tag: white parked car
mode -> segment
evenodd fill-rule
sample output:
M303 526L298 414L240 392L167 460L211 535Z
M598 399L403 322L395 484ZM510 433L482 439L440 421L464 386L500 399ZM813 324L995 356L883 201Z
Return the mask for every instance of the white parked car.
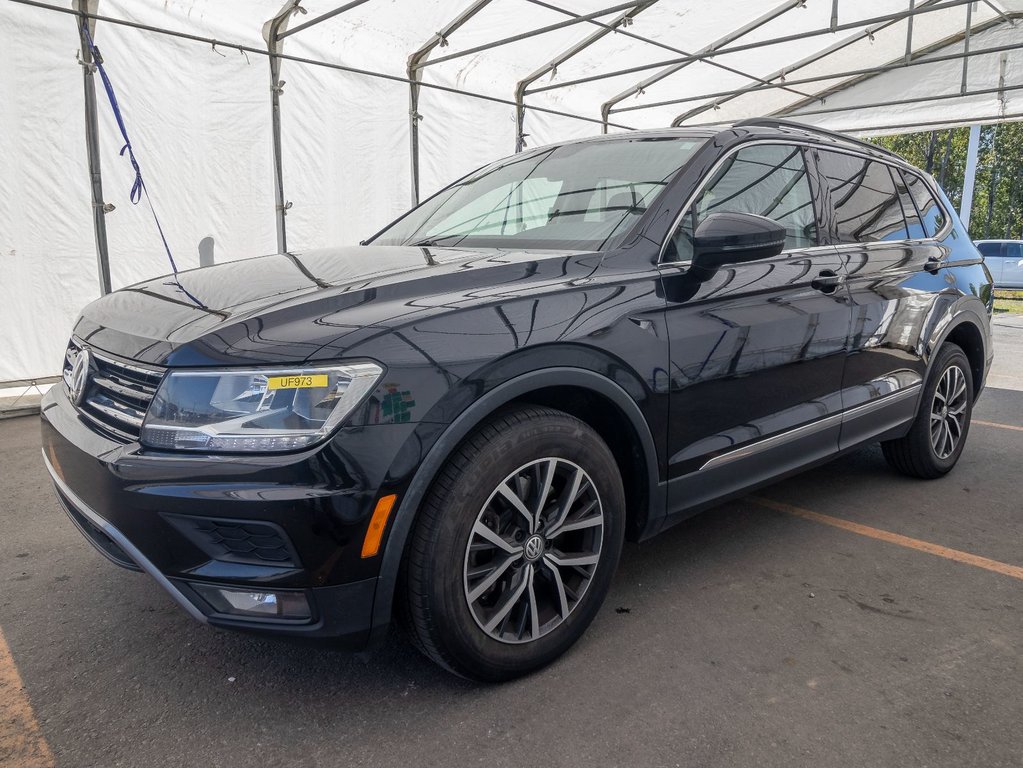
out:
M999 289L1023 289L1023 241L1017 240L983 240L974 242L981 252L993 278L994 288Z

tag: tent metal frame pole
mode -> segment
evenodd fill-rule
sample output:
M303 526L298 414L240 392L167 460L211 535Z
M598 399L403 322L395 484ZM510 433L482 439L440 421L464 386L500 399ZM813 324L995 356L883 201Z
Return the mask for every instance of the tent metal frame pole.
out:
M98 14L86 13L86 18L204 44L269 57L270 53L266 49L168 29ZM412 80L406 77L279 52L276 57L283 61L289 61L397 83L410 84ZM421 87L513 107L514 100L436 83L420 82ZM600 119L586 115L534 105L532 110L595 124L601 123ZM15 3L70 15L80 15L76 11L37 0L7 0ZM636 130L633 126L621 124L613 125L626 130Z
M621 26L614 30L618 34L658 48L664 49L681 56L691 55L689 52L660 41L652 39L630 31ZM717 68L759 82L766 82L758 76L712 59L708 59L704 63ZM532 4L566 16L578 17L578 14L542 0L525 0ZM604 28L608 28L608 24L595 20L590 20L588 24ZM793 93L803 96L809 95L792 89Z
M276 240L278 253L287 253L286 220L287 210L291 207L291 203L285 200L283 185L283 170L280 97L283 91L284 82L281 78L281 59L279 54L283 46L279 35L290 18L299 8L299 0L291 0L270 20L267 36L270 74L272 151L275 205Z
M352 1L292 28L280 31L277 37L278 41L303 30L318 24L324 21L344 13L349 10L368 2L370 0L352 0Z
M963 42L964 46L962 64L961 93L965 94L967 90L967 83L970 45L971 39L972 15L973 5L968 3L967 7L965 33Z
M960 205L960 218L964 226L968 231L970 224L979 152L980 124L973 124L970 129L962 194Z
M883 107L898 106L966 97L979 96L997 94L1003 91L1012 91L1023 90L1023 84L989 88L968 91L964 94L958 92L949 94L944 94L916 97L849 106L821 109L810 111L794 113L780 113L771 116L798 118L806 116L844 112L860 109L874 109ZM701 127L717 125L713 122L695 124L688 127ZM975 121L971 118L970 123Z
M648 87L678 72L691 64L703 60L707 55L712 56L740 38L776 19L794 9L805 7L805 0L788 0L702 48L695 54L683 58L610 98L601 105L600 112L606 134L611 109L626 98L641 93Z
M974 51L964 52L959 50L953 54L941 55L932 55L937 52L962 41L965 33L962 32L936 41L915 51L913 56L917 57L913 63L925 64L940 61L950 61L972 56ZM826 89L818 94L815 99L790 104L777 111L775 115L790 115L807 105L812 101L817 101L823 104L833 94L843 91L869 78L868 74ZM998 26L1005 21L1000 17L991 19L973 27L973 32L977 33ZM985 50L991 53L1001 52L1016 49L1016 45L999 45ZM1014 17L1023 17L1023 12L1014 13ZM892 62L887 66L893 66L898 62Z
M531 84L548 73L556 73L558 67L611 33L617 31L619 26L628 26L637 15L655 4L659 0L647 0L638 4L633 8L625 11L607 24L599 24L600 28L584 39L568 48L532 73L518 82L514 90L516 131L515 144L515 152L520 153L525 147L524 123L526 107L524 101L526 90Z
M113 206L105 203L103 197L98 117L95 83L95 66L84 28L84 24L89 24L91 34L95 34L95 21L89 18L88 9L91 0L75 0L74 7L77 12L75 16L81 46L79 58L83 73L85 135L89 172L99 288L102 296L112 291L109 258L109 252L105 218L107 212L113 210Z
M923 130L938 130L951 127L962 127L976 123L982 125L1005 122L1014 122L1023 120L1023 112L1000 115L991 115L972 117L968 120L943 120L912 122L907 123L865 126L844 129L844 132L861 137L875 135L881 135L909 130L916 132Z
M783 77L789 72L797 71L865 38L871 38L879 32L895 25L899 21L890 21L864 29L828 47L777 71L768 77L769 81ZM763 87L754 85L736 91L705 106L691 110L673 120L671 125L680 125L685 121L710 109L716 109L721 105L741 96L759 90ZM788 105L773 114L783 115L800 108L804 105L814 101L822 103L834 90L827 89L800 102ZM921 56L956 41L947 38L917 52ZM937 7L939 0L925 0L925 4L915 8L918 12ZM847 88L855 83L843 83L841 88ZM958 58L963 54L957 53L954 58ZM827 77L834 78L835 74Z
M913 50L912 45L914 16L911 15L907 20L907 27L906 46L904 60L907 64L912 60ZM912 11L915 9L915 4L916 0L909 0L909 10Z
M832 73L810 77L789 80L785 83L763 83L758 88L764 90L777 88L782 89L787 85L801 85L841 78L871 76L901 69L941 62L959 60L965 54L955 53L924 58L917 58L907 63L898 62L879 66ZM729 96L735 94L737 90L733 89L667 100L611 109L612 115L628 112ZM1023 43L971 50L967 55L971 57L989 55L1023 49Z
M979 0L941 0L940 3L936 0L933 4L921 4L912 11L903 11L840 24L833 31L830 26L795 34L761 40L725 47L706 53L700 53L678 58L659 61L602 73L532 89L533 93L542 92L659 68L708 59L713 57L775 45L838 32L860 29L864 27L901 21L912 15L917 15L954 8ZM800 6L806 1L801 0Z
M422 61L417 65L420 69L496 48L592 20L601 17L627 10L641 4L644 0L633 0L623 3L569 19L564 21L531 30L467 49L435 59Z
M476 0L426 42L408 57L406 69L409 87L409 125L410 147L411 201L413 206L418 206L420 198L420 171L419 124L423 117L419 110L419 100L422 83L422 66L435 48L448 46L448 37L460 28L486 7L492 0Z

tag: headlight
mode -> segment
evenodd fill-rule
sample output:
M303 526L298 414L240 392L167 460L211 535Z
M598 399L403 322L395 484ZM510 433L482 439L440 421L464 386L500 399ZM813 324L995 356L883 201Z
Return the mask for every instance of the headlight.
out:
M172 371L165 376L149 409L141 431L141 442L151 448L213 452L268 452L298 449L320 441L332 432L373 389L383 374L383 369L375 363L362 362L344 365L238 370L192 370Z

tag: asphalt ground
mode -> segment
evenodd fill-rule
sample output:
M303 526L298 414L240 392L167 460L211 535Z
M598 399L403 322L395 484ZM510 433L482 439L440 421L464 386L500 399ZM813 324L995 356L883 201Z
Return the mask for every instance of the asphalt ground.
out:
M115 568L89 546L58 507L39 457L38 423L32 416L0 421L0 767L52 766L534 766L1023 766L1023 492L1023 321L996 322L997 366L975 411L969 442L956 471L935 482L916 481L893 474L876 448L865 449L690 520L645 545L628 545L606 606L579 645L548 669L502 687L473 685L434 668L396 635L368 658L210 629L190 620L150 578Z

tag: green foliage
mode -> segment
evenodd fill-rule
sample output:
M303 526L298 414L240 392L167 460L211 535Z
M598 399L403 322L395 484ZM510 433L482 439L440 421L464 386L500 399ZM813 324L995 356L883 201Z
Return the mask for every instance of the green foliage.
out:
M1023 123L1004 123L994 126L984 126L981 131L977 171L970 228L973 239L996 238L1023 238ZM969 128L964 128L873 138L872 142L897 153L919 168L930 171L942 187L958 211L960 207L968 141Z

